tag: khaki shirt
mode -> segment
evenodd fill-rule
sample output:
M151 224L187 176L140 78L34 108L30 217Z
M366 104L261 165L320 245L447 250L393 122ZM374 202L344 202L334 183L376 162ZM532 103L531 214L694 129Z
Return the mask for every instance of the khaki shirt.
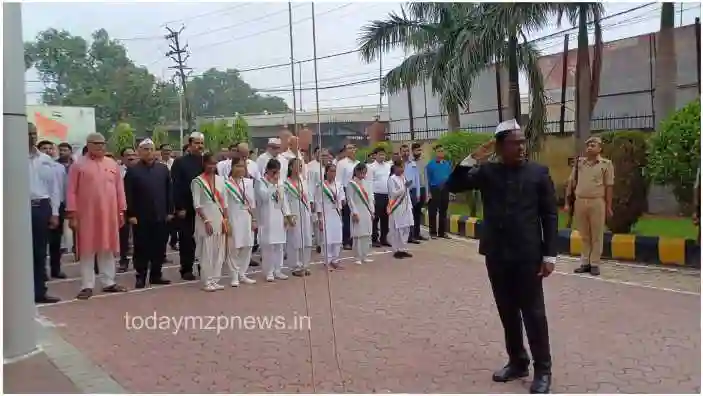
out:
M612 162L606 158L599 157L595 163L591 163L585 158L581 157L578 161L578 178L575 190L576 198L605 198L605 186L614 186L614 168ZM573 167L569 180L572 184L575 176Z

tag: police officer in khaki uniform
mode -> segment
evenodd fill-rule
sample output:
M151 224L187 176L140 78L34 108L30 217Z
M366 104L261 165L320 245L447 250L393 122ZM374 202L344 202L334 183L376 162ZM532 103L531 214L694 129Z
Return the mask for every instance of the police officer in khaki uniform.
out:
M602 149L602 140L598 137L591 137L586 142L586 156L578 158L578 176L574 167L567 183L566 200L567 204L566 211L570 210L569 205L571 196L575 193L574 214L575 223L582 240L581 266L573 272L578 273L589 273L595 276L600 274L599 265L603 248L603 239L606 217L612 216L612 191L614 183L614 169L611 161L600 156Z

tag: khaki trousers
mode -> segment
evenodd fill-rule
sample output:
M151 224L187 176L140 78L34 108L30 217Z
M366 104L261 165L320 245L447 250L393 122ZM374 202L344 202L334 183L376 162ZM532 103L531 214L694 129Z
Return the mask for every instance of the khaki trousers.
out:
M575 202L574 215L577 229L582 239L582 245L581 260L583 265L597 265L600 263L603 247L603 237L605 225L605 202L604 198L577 198Z

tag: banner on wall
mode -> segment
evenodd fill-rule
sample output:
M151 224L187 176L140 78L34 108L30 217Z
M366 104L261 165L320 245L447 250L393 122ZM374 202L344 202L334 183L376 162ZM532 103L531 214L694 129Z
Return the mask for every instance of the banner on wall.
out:
M27 105L27 119L36 126L39 140L48 140L56 143L67 142L77 148L84 146L87 136L91 133L96 132L95 117L95 109L88 107L67 107L61 106Z

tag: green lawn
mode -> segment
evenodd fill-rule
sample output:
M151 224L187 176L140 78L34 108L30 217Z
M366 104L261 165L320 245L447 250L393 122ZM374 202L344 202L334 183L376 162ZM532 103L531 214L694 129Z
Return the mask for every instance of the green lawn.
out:
M697 226L694 226L690 218L661 217L645 216L639 220L637 224L633 227L633 234L648 236L657 236L696 239L698 234ZM467 204L463 203L451 202L449 209L449 214L465 215L469 215L469 209ZM560 212L559 217L559 224L560 228L566 228L567 216L565 212ZM483 217L480 212L478 218Z

